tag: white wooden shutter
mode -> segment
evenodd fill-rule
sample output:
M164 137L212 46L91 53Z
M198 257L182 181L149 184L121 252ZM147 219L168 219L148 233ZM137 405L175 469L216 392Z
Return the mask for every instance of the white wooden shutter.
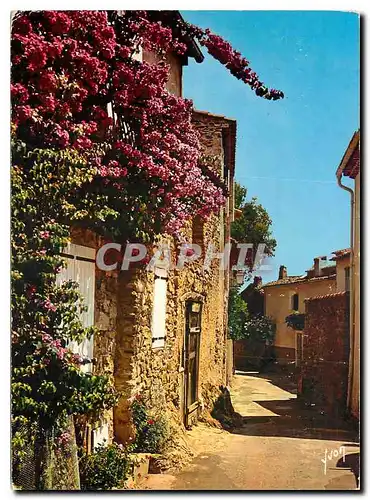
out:
M57 283L64 281L72 280L77 282L79 286L79 290L83 298L83 302L87 307L87 311L83 312L80 317L82 323L84 327L88 327L93 326L94 322L95 277L95 249L75 244L69 243L63 251L67 261L67 267L63 269L57 278ZM93 358L93 336L89 339L85 339L79 344L74 341L69 342L69 347L75 352L84 357ZM81 366L82 371L87 372L92 372L92 363Z
M156 268L154 272L155 274L153 298L152 327L152 347L155 348L164 347L166 332L166 314L167 292L167 271L164 269Z
M103 444L107 445L110 441L109 436L109 430L108 426L105 422L104 424L97 428L93 430L93 448L97 447L99 444Z

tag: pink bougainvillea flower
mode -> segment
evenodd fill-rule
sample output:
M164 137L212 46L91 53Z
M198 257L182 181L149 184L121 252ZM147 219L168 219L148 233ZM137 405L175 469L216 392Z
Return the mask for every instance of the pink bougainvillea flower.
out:
M36 15L26 12L21 13L14 19L12 33L12 120L29 147L66 149L71 147L77 150L88 164L96 168L96 176L91 182L98 181L114 201L117 212L136 213L137 183L141 185L149 202L145 204L148 218L160 222L161 230L176 236L190 218L196 215L206 218L218 211L225 201L226 191L219 186L211 172L200 168L201 151L198 134L192 124L193 105L191 101L169 93L166 88L170 70L165 58L168 51L182 55L187 50L183 40L193 36L238 79L247 84L261 97L274 100L283 98L282 92L267 88L249 66L249 62L226 41L212 32L184 23L178 26L181 38L169 27L155 20L150 11L122 11L117 18L117 12L99 11L39 11ZM156 63L140 62L134 56L139 46L155 54Z
M44 302L44 306L46 309L51 311L54 312L57 310L56 306L48 299Z

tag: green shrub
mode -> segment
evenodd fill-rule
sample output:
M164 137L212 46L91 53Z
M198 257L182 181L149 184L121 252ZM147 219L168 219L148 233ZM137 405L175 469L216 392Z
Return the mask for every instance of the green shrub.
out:
M99 444L91 454L85 454L80 460L80 481L82 490L110 490L121 485L128 477L131 467L131 461L129 457L129 453L130 449L114 443L110 445Z
M166 420L162 417L153 417L148 414L148 410L145 403L139 394L134 399L131 405L132 418L136 429L136 437L134 443L134 452L160 453L163 449L164 444L168 436L168 428Z
M248 311L246 302L242 298L239 292L239 287L234 286L230 290L229 296L228 315L229 337L234 340L244 339L244 325L248 318Z
M294 312L286 317L285 320L287 326L295 330L300 331L304 330L305 322L305 314L297 312Z
M276 331L276 325L275 321L271 318L263 315L257 315L252 317L248 318L244 326L244 338L246 338L257 341L262 341L268 344L272 344L274 340Z

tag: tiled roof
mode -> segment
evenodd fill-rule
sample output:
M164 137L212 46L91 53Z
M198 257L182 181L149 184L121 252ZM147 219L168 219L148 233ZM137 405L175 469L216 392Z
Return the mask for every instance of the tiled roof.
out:
M349 256L350 256L351 252L351 248L346 248L348 249L344 249L331 252L335 255L329 260L333 261L337 261L336 260Z
M219 114L212 113L208 111L198 110L200 109L194 109L194 113L208 116L212 118L217 119L225 120L231 122L236 122L236 119L227 117L223 115Z
M336 174L338 178L342 175L355 179L360 170L360 153L359 146L360 132L356 131L353 135L339 166Z
M331 275L308 278L307 276L292 276L278 280L267 283L263 285L263 288L266 287L285 285L288 285L297 283L313 282L330 279L334 279L336 278L336 274L331 274Z
M343 170L343 175L349 177L353 179L356 177L360 170L360 156L359 147L357 146L355 150L353 152L348 162Z
M325 299L333 298L333 297L349 295L349 292L347 291L340 291L342 292L337 292L329 294L318 296L308 298L304 299L305 302L310 301Z
M175 10L153 10L149 11L151 19L158 20L162 22L165 26L170 26L176 37L177 35L183 43L187 46L186 56L194 58L196 62L201 63L204 59L202 52L198 44L194 38L183 34L179 29L178 24L182 25L185 21L179 11Z
M333 259L328 259L330 260L328 261L322 260L320 263L320 269L326 269L331 267L335 268L335 264L329 261L331 260ZM314 265L310 267L306 272L314 270Z

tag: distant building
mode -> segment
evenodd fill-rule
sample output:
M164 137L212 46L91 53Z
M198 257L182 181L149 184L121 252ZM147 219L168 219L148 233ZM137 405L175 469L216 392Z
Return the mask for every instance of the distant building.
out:
M336 292L349 291L350 289L350 261L351 249L347 247L347 249L335 251L333 252L334 256L329 260L335 261L336 265L336 271L337 277L336 279L337 283Z
M247 303L249 315L254 316L259 315L264 313L264 297L262 281L261 277L256 276L253 282L244 289L240 294L243 300Z
M336 277L337 269L335 265L324 256L315 258L313 266L306 271L306 274L299 276L288 276L286 266L280 266L278 280L267 283L263 285L264 295L264 314L270 317L276 321L276 335L274 345L276 358L279 363L283 364L291 362L298 362L298 354L301 350L302 334L298 333L287 325L285 320L287 316L295 312L301 313L305 313L305 299L318 296L334 293L337 287Z

